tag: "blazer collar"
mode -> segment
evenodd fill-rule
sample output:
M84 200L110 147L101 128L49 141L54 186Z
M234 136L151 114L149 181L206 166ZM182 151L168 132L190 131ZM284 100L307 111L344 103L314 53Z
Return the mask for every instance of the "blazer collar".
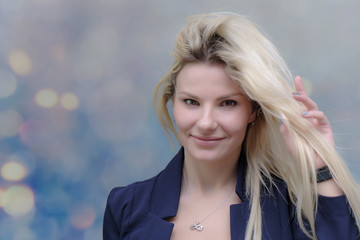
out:
M183 146L162 172L158 176L155 183L152 195L151 206L151 213L163 219L176 216L177 211L179 203L183 170L184 154L184 149ZM238 171L237 181L236 188L236 192L243 203L249 201L245 193L245 186L246 160L243 150L239 158Z
M246 180L247 162L246 155L244 150L242 148L242 150L239 157L238 164L238 170L237 181L235 190L237 194L242 201L243 203L249 201L249 199L246 195Z
M155 215L159 216L163 219L170 217L174 217L176 215L179 203L182 178L184 155L184 151L183 146L170 162L167 166L156 178L151 200L151 212Z

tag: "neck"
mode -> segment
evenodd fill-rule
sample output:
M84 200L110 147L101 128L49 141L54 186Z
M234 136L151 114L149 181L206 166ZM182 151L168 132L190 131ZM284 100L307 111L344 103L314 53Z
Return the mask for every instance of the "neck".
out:
M184 170L183 174L186 179L187 183L187 191L191 192L195 192L207 194L211 194L220 191L234 187L237 177L237 172L238 156L231 159L225 159L221 161L212 162L200 161L193 159L191 159L185 151Z

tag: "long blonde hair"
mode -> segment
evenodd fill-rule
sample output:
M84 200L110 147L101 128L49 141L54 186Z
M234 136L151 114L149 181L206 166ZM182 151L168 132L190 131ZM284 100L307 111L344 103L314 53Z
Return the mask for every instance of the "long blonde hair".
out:
M312 239L317 239L315 232L315 218L317 206L317 192L316 171L314 163L315 154L321 157L330 169L335 180L345 193L355 219L359 224L360 220L360 193L357 185L343 161L337 152L307 120L300 117L301 107L292 97L293 87L293 79L284 61L274 46L256 29L252 23L242 16L231 13L213 13L189 17L185 26L178 35L174 52L174 62L169 71L160 81L155 89L154 98L155 109L162 126L171 139L171 133L178 139L176 129L167 107L168 101L172 98L175 91L176 77L186 63L196 62L223 63L229 76L240 85L249 97L261 111L254 123L253 127L249 128L244 143L248 164L246 186L247 194L250 198L251 210L245 240L261 240L262 234L262 220L260 202L260 190L262 186L267 186L264 179L269 179L274 185L273 176L279 177L286 183L291 201L296 207L296 216L301 229ZM290 156L279 132L280 118L283 114L288 120L290 133L294 142L294 154ZM310 227L310 231L306 230L303 218L307 221Z

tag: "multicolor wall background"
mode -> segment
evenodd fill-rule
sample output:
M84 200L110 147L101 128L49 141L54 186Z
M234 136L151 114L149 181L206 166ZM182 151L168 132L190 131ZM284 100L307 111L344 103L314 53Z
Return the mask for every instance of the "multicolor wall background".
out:
M0 0L0 240L35 240L39 239L90 240L101 239L102 219L107 195L113 187L144 179L154 175L163 168L174 154L166 140L153 112L152 93L156 83L167 70L172 60L170 54L177 33L183 25L186 16L199 13L218 11L231 11L246 15L259 26L280 50L294 75L304 76L308 90L332 122L339 150L356 178L360 181L360 26L360 1L354 0L340 1L334 0L274 1L260 0L181 0Z

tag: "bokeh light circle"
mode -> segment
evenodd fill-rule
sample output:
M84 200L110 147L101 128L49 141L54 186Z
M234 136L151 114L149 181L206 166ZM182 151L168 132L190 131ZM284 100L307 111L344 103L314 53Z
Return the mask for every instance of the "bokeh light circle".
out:
M72 93L65 93L61 96L60 101L61 105L66 109L71 111L77 109L79 105L79 101L77 97L77 96Z
M1 168L1 175L5 180L12 181L19 181L23 179L27 174L27 171L24 165L18 162L11 161L4 164Z
M80 229L84 229L88 228L92 226L96 217L96 214L94 208L88 205L80 205L73 209L71 213L70 220L71 224L76 228Z
M50 108L56 105L58 101L58 95L54 90L50 89L42 89L37 92L35 96L35 102L40 106L46 108Z
M0 70L0 98L5 98L10 96L15 92L17 85L17 81L15 76L11 72L3 70Z
M16 136L19 132L20 128L23 123L23 119L19 112L15 110L7 110L3 112L0 112L0 136L7 137L11 137Z
M13 186L8 188L3 195L2 200L2 204L4 209L7 214L13 217L20 217L24 216L30 212L34 207L34 193L29 187L21 185L16 185L18 186Z
M9 62L10 66L15 73L22 76L29 75L27 74L31 73L32 69L33 68L31 59L25 51L21 49L16 49L12 51L11 51L9 55Z

